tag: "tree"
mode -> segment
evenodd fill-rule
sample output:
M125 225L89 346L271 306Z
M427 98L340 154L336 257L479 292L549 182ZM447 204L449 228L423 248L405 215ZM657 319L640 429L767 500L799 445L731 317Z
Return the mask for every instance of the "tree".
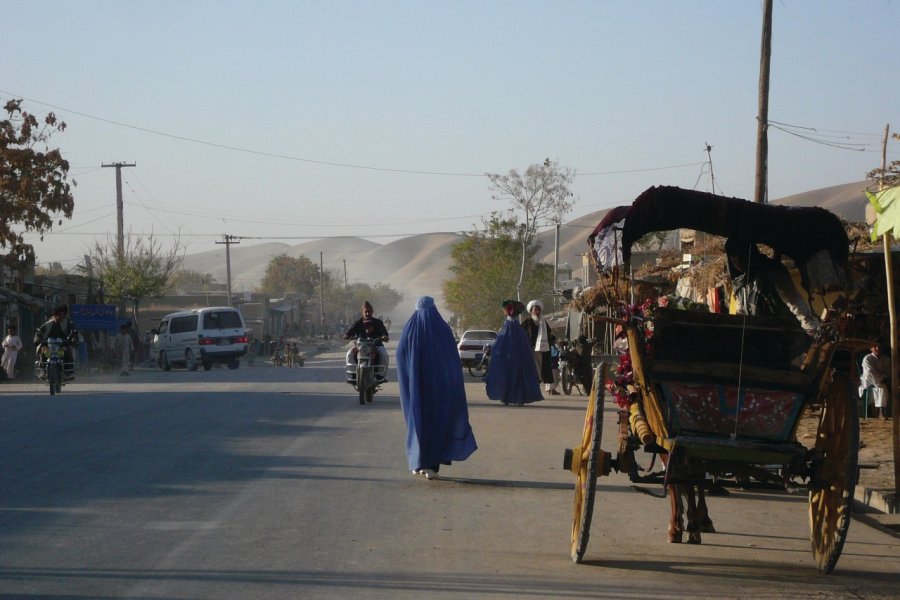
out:
M281 254L272 258L267 266L264 277L261 283L261 291L272 294L295 293L308 300L317 289L320 282L319 269L314 263L304 256L296 257L291 257L285 254Z
M362 305L365 301L369 301L374 307L377 315L385 316L398 306L403 299L403 295L388 284L378 283L372 286L366 283L356 283L350 286L350 290L352 309L358 317Z
M106 297L112 300L121 301L130 300L132 304L132 313L135 323L139 322L139 304L141 299L161 296L168 287L168 281L181 264L183 259L183 249L178 239L169 250L163 250L160 243L151 234L146 238L128 235L122 259L118 258L117 243L109 238L105 245L97 242L91 254L91 261L94 275L101 280Z
M203 273L192 270L181 269L174 272L169 278L167 284L167 290L198 291L204 291L208 290L210 286L216 283L215 277L209 273Z
M500 303L518 291L523 292L527 297L548 300L545 293L552 288L553 266L536 263L535 258L539 248L533 241L525 244L526 278L520 283L518 274L523 272L519 265L525 227L514 218L503 219L495 211L488 222L483 222L483 229L471 232L451 250L451 272L455 275L443 285L444 299L449 309L457 315L459 328L466 329L475 327L498 328L502 323L503 316Z
M62 222L62 216L70 220L75 206L68 179L69 164L58 149L50 149L48 145L53 133L65 131L66 125L51 112L40 123L39 118L21 109L22 100L10 100L4 106L8 118L0 122L0 216L0 250L4 250L3 261L12 266L33 264L35 259L33 246L25 242L23 232L37 232L43 240L43 235ZM19 225L21 230L16 232L15 225ZM71 186L77 185L73 179Z
M574 177L574 171L560 167L557 161L552 161L548 158L541 164L533 164L526 169L523 175L512 169L507 175L486 174L491 184L492 198L496 200L506 200L512 203L511 215L520 209L524 214L522 234L520 239L521 255L519 274L516 289L517 300L521 300L527 260L527 250L541 226L561 224L563 217L573 208L572 193L568 190Z

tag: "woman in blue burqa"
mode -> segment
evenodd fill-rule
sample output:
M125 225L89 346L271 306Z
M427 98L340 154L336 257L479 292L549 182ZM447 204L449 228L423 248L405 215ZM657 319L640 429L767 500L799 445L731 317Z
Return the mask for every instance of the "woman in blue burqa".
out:
M476 450L477 446L469 420L461 363L451 329L439 313L432 297L424 296L418 299L415 312L404 326L396 351L397 368L402 408L407 426L406 450L410 471L435 479L441 464L448 465L454 460L464 460Z
M527 334L518 321L518 316L525 308L522 303L514 300L504 300L501 305L506 315L506 319L491 350L488 373L485 378L486 390L488 398L501 401L507 405L521 405L543 400L532 347Z

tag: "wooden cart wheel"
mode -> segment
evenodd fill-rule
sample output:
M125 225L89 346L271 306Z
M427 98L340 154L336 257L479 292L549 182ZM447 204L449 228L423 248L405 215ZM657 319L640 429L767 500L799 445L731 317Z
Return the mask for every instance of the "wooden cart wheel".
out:
M575 488L574 517L571 538L571 555L574 563L580 563L586 550L589 537L596 487L597 476L608 473L604 465L608 463L608 454L599 449L602 437L603 411L603 394L605 387L602 383L606 380L607 366L604 362L595 369L593 391L589 398L584 424L581 446L565 451L564 467L572 471L577 477Z
M816 487L822 488L809 491L810 540L818 571L826 575L833 570L841 553L851 521L851 509L857 477L859 437L859 425L856 399L851 397L851 387L848 378L842 374L836 374L828 388L818 427L815 448L822 460Z

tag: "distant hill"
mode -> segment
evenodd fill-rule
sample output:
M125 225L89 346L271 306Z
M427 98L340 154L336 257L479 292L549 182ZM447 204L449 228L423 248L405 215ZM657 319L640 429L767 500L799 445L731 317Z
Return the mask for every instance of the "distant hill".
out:
M414 309L416 299L422 295L434 296L441 312L448 315L442 301L441 284L449 277L451 262L450 255L452 247L464 238L461 234L433 233L412 236L384 244L355 237L344 237L313 240L292 246L285 243L241 244L231 246L232 288L235 292L255 289L260 284L269 260L276 255L305 256L318 265L321 253L326 270L338 271L342 277L345 260L348 281L388 285L404 294L404 300L393 319L405 319ZM824 188L775 200L773 204L800 206L821 206L848 220L864 222L866 200L864 195L865 181ZM600 210L576 218L562 225L559 232L560 264L569 264L577 278L581 274L582 256L587 250L586 238L608 210ZM185 256L184 268L212 274L219 282L226 282L224 245L213 250ZM553 264L556 231L550 230L538 234L541 245L539 260Z

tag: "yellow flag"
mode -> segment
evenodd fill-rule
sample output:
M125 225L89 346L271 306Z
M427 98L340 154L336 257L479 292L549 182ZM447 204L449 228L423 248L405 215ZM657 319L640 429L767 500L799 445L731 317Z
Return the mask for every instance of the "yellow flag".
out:
M892 233L894 238L900 238L900 186L896 186L874 193L866 191L866 195L876 212L876 218L872 232L873 241L888 233Z

